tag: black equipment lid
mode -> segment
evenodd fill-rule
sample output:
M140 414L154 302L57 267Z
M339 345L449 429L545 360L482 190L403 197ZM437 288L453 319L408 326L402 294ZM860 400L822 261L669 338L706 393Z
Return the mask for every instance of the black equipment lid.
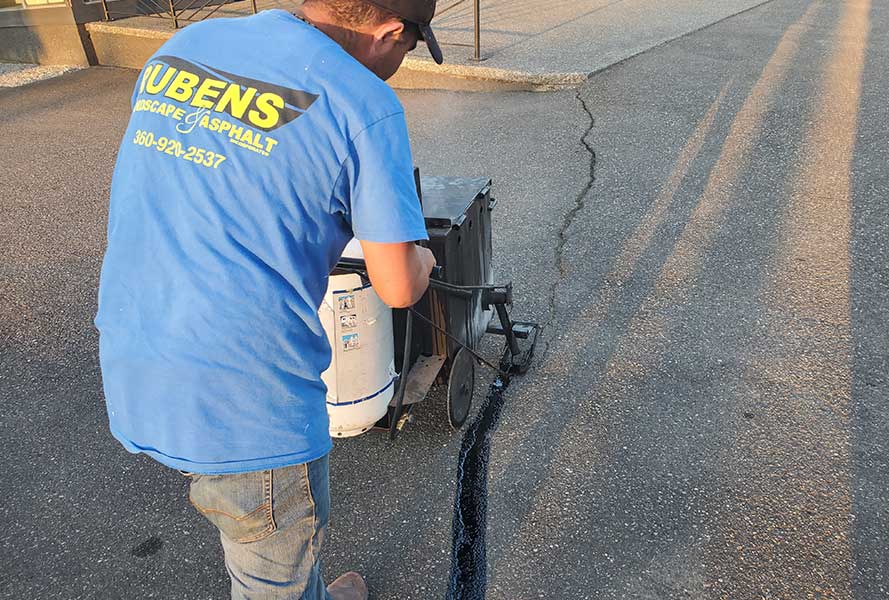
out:
M470 178L421 176L421 183L423 210L427 228L449 228L461 222L464 215L475 200L489 192L492 183L490 178Z

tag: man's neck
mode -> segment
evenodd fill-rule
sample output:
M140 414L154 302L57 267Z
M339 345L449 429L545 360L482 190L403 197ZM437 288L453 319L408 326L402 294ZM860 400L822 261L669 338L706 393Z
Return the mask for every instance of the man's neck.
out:
M299 7L292 12L297 17L318 29L336 42L348 53L354 56L358 41L361 34L345 28L333 22L329 14L321 7L313 5Z

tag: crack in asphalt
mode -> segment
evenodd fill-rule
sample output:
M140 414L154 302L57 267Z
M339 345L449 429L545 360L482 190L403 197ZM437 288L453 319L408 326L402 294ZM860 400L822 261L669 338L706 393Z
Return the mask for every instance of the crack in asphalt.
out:
M590 122L589 126L579 140L590 155L590 159L588 179L581 191L576 196L573 207L565 214L562 225L558 234L558 242L555 250L557 266L559 270L559 281L563 281L567 273L567 268L564 263L564 248L568 240L567 231L574 222L578 214L586 205L585 200L595 181L596 154L594 149L590 144L587 139L595 124L595 120L580 91L578 91L576 98L580 103Z
M582 94L583 88L580 88L575 96L589 120L589 125L580 137L580 141L590 156L588 179L575 197L573 206L564 216L558 234L558 239L555 249L555 263L558 270L558 276L551 289L547 310L547 318L541 328L540 334L542 337L555 320L556 314L556 300L559 287L565 281L568 272L564 258L564 250L569 238L568 231L575 221L578 215L586 206L586 199L596 180L595 173L597 156L595 150L587 139L595 126L595 119ZM550 340L544 338L544 349L540 356L541 363L545 360L550 349Z
M464 435L458 461L453 522L452 561L447 596L447 600L484 600L486 594L487 574L486 541L487 519L487 485L490 450L493 436L499 423L505 401L504 394L510 382L499 378L491 385L484 404ZM595 124L595 120L579 89L576 97L589 119L589 125L579 139L590 156L588 179L574 200L574 204L564 217L558 233L555 256L558 273L549 301L547 320L541 327L540 336L555 321L557 289L567 276L567 268L564 263L564 249L569 238L568 230L586 205L586 199L595 181L596 153L587 140ZM540 360L544 361L551 343L547 340Z

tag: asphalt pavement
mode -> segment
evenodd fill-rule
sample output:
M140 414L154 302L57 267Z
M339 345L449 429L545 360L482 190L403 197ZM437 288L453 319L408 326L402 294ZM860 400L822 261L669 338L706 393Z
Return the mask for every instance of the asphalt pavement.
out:
M452 594L452 525L461 434L449 432L440 392L416 410L414 420L395 444L374 433L336 443L331 464L333 515L324 571L332 576L353 567L367 574L374 598L605 599L889 598L889 380L887 233L889 229L889 102L889 6L865 0L776 0L601 71L580 90L547 94L509 93L403 92L417 163L427 175L492 176L496 195L494 254L498 278L516 282L516 314L546 325L535 368L508 388L491 444L483 515L485 562L471 594ZM0 93L0 282L0 448L3 454L0 596L11 598L225 598L227 581L214 531L188 506L182 476L122 450L107 431L92 325L111 170L126 122L134 72L99 67ZM479 376L475 399L482 400L494 376Z

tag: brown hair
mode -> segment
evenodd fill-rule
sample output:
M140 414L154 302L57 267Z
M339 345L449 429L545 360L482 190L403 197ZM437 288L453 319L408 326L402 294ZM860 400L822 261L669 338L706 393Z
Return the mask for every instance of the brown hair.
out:
M322 5L338 24L346 26L355 27L367 24L378 25L392 19L399 19L400 17L394 13L386 10L364 0L305 0L304 4L311 4Z

